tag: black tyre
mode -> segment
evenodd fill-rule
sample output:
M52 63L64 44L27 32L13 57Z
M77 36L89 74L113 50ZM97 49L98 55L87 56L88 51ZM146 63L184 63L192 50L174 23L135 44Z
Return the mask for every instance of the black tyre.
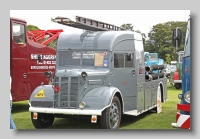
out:
M181 89L181 84L179 83L175 83L175 85L174 85L176 89Z
M119 100L118 97L114 97L112 101L112 102L111 106L105 109L102 113L102 115L100 119L101 127L101 128L106 129L118 129L121 121L121 105Z
M37 119L33 119L33 112L31 112L31 119L33 124L36 129L46 128L52 125L54 121L55 117L54 118L53 114L38 113L37 115Z

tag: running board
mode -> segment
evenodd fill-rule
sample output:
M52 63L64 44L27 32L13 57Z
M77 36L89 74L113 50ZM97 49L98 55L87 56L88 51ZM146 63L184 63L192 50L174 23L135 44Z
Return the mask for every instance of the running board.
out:
M150 110L151 109L155 108L157 105L153 105L155 106L150 107L147 109L140 111L137 110L127 111L123 113L127 115L137 116L145 112Z

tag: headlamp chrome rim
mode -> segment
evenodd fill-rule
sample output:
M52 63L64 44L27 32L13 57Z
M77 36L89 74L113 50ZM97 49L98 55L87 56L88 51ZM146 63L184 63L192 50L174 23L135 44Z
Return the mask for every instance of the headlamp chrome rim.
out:
M79 104L79 108L82 109L85 107L85 103L81 101Z
M87 77L87 73L83 71L81 74L81 77L86 78Z
M184 95L184 100L188 103L190 103L190 91L187 91Z

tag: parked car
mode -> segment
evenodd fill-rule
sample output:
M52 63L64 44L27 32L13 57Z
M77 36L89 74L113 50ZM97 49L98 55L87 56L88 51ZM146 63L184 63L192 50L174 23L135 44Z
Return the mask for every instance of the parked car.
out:
M165 69L163 69L163 71L168 79L170 77L170 73L173 72L175 72L177 67L175 66L177 65L167 65Z

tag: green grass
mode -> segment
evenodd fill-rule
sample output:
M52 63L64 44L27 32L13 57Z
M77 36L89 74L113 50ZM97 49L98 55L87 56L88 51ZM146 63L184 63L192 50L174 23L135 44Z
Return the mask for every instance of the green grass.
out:
M176 121L175 120L177 110L176 109L176 105L181 101L176 97L181 93L181 89L177 90L173 87L169 85L168 86L168 101L162 104L162 112L158 114L152 111L146 112L138 116L134 116L124 115L123 114L119 130L120 129L124 130L127 129L176 129L171 126L171 123ZM90 116L70 116L66 118L56 118L53 124L49 129L98 129L102 128L100 127L99 118L96 124L90 122ZM14 102L13 105L13 109L12 113L13 119L16 125L17 129L35 129L33 125L32 124L30 112L28 110L29 108L28 101L22 101L20 102Z

